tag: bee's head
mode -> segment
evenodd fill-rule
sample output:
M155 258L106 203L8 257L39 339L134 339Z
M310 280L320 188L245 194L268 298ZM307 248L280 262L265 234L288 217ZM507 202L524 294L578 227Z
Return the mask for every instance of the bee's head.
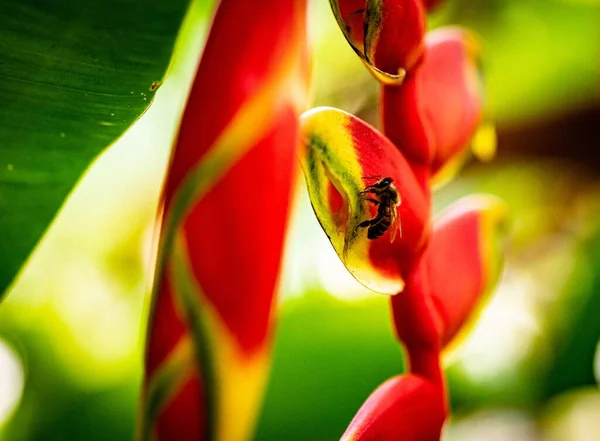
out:
M393 182L393 179L389 177L385 177L373 185L373 187L383 190L384 190L390 187L390 186Z

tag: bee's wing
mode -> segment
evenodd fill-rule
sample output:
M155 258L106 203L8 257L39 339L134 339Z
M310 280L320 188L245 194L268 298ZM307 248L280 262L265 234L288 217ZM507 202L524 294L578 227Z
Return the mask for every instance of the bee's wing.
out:
M393 243L396 237L396 233L399 233L400 238L402 238L402 232L401 221L400 217L398 213L398 207L394 206L391 211L391 223L389 233L390 243Z

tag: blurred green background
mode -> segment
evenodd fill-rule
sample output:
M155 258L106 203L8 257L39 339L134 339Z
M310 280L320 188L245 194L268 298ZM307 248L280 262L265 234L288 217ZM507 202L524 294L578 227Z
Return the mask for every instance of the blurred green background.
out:
M432 27L455 22L474 28L483 41L490 117L498 123L499 148L496 160L486 164L470 162L458 178L435 194L436 210L461 196L475 192L490 192L508 201L512 218L505 269L499 284L472 330L445 358L454 412L443 440L591 441L600 439L600 350L600 129L600 2L592 0L450 0L431 17ZM153 257L154 220L172 139L204 38L212 2L198 1L183 29L172 71L147 113L91 167L62 210L0 307L0 439L9 441L60 440L130 440L137 414L144 332ZM404 369L402 353L392 334L386 300L363 289L345 272L314 217L300 181L286 249L272 375L255 440L337 440L364 399L380 382ZM325 1L313 1L310 20L314 54L314 104L337 106L377 125L377 85L344 42Z

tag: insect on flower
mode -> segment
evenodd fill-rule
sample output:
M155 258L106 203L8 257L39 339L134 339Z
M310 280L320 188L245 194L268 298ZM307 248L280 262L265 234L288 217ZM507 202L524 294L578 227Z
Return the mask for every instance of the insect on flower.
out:
M362 222L355 228L368 228L367 233L367 237L372 240L381 237L391 227L389 234L390 242L394 242L396 235L396 231L402 237L401 221L398 215L398 208L401 203L401 198L392 178L386 177L380 179L373 184L368 186L362 191L358 193L363 199L374 204L377 208L377 215L373 218ZM379 177L366 177L362 179L375 179Z

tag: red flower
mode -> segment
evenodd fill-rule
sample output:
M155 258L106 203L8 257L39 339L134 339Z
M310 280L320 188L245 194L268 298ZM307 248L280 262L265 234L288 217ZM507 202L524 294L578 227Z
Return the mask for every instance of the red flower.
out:
M474 41L468 33L457 28L439 30L428 35L421 65L421 38L417 37L421 24L421 10L422 4L417 2L368 1L361 34L359 20L350 12L359 2L332 1L333 11L346 37L383 85L383 119L386 137L357 118L335 109L316 109L304 114L302 127L304 143L300 156L314 210L339 257L357 280L373 290L392 295L390 303L396 332L408 355L409 373L388 380L371 395L351 423L342 440L362 441L379 440L434 441L439 439L448 410L444 378L440 362L442 350L470 317L483 294L493 286L499 270L500 249L497 245L505 210L500 202L488 196L461 200L446 211L430 226L431 180L447 174L441 172L455 169L482 120L482 93ZM402 235L395 235L397 222ZM429 8L437 2L425 2Z
M406 73L419 63L424 48L423 41L426 23L424 7L421 0L330 0L333 12L340 27L346 38L353 48L379 80L391 84L397 84L401 83Z
M440 352L469 318L480 299L493 286L499 272L501 250L498 244L506 210L501 202L488 196L470 197L457 202L441 214L430 230L429 223L429 199L418 184L408 162L392 143L370 126L345 112L329 108L309 110L302 118L302 127L305 143L300 155L312 205L321 225L344 264L359 282L376 291L392 294L391 303L397 336L407 349L411 375L395 387L375 392L355 418L346 435L353 440L387 439L381 434L387 434L414 433L414 437L406 440L433 440L437 438L419 434L439 433L446 413L444 382L440 366ZM366 219L372 219L376 214L375 204L365 200L361 192L368 186L363 177L391 177L402 201L397 215L402 225L402 235L390 243L390 229L378 239L370 240L357 226ZM428 416L439 422L434 428L421 422L404 407L431 401L433 396L439 404L437 413ZM420 387L410 387L416 380Z
M305 44L305 0L285 1L269 0L258 8L253 3L223 0L218 8L183 118L165 189L165 208L146 358L146 384L140 431L140 439L175 440L245 440L251 435L261 399L269 359L271 315L296 161L295 148L298 141L298 115L305 105L307 78L307 58Z

